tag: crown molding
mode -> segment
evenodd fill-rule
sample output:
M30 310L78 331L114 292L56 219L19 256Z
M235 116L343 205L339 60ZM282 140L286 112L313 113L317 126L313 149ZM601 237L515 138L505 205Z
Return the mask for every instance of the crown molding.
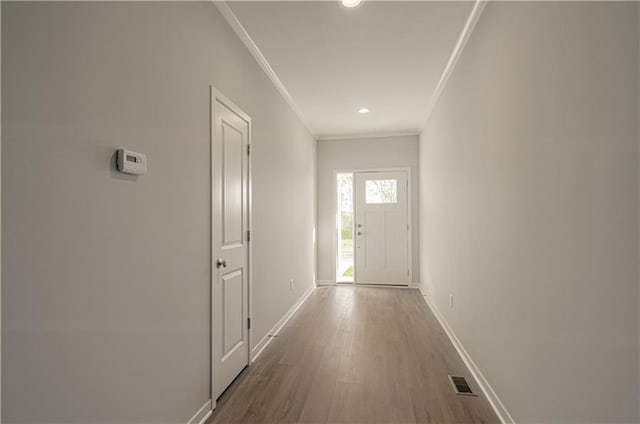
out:
M412 130L408 131L388 132L364 133L349 134L337 135L320 135L315 138L319 141L325 141L346 140L363 139L388 138L393 137L412 136L416 136L420 134L420 131L416 130Z
M456 44L438 82L428 108L425 122L421 132L425 129L428 122L437 102L447 83L465 47L472 32L488 1L489 0L476 0L463 28Z
M269 63L249 34L240 22L229 6L226 1L218 1L212 0L215 6L219 11L258 63L262 69L272 82L281 95L314 138L316 137L315 133L308 123L301 110L294 100Z

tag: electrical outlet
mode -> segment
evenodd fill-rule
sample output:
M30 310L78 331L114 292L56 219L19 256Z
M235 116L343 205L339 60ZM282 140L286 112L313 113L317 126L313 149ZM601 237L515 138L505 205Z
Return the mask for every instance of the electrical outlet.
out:
M294 279L290 279L290 290L293 290L294 286Z
M453 294L450 294L450 308L453 309L454 305L454 298Z

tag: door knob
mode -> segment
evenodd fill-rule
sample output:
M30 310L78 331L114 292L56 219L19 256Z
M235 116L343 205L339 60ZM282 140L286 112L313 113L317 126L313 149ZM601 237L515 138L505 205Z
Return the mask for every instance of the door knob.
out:
M357 235L361 235L362 234L359 230L357 233Z
M357 227L360 228L362 227L362 224L357 224Z
M225 259L219 258L216 262L216 267L219 268L223 267L226 268L227 264Z

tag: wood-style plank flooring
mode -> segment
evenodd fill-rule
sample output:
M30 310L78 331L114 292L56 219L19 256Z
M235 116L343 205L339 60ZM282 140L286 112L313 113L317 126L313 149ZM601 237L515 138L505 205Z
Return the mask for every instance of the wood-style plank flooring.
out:
M476 423L499 422L484 395L471 397L454 394L447 374L464 375L477 392L478 387L417 289L372 287L333 286L317 289L254 363L241 374L220 398L209 423Z

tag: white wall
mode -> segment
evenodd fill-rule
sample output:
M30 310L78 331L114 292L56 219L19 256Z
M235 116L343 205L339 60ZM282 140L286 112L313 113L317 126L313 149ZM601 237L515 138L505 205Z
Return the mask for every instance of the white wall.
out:
M1 101L0 104L0 223L2 222L1 213L1 186L2 188L1 179L1 153L2 149L1 136L2 132L1 127L2 118L1 107ZM2 298L2 266L1 242L0 245L0 330L2 326L2 319L1 321L2 314L1 310ZM2 360L1 362L2 355L1 336L0 339L0 383L2 380ZM0 422L2 422L2 396L1 383L0 386ZM1 12L2 10L2 6L0 3L0 47L2 43L1 40L2 39L1 35L2 31L1 28L2 16ZM1 79L1 68L2 70L1 61L1 53L0 56L0 81ZM0 82L0 100L1 98L1 80ZM0 240L2 239L1 234L1 224L0 227Z
M418 206L418 136L397 136L393 137L318 141L318 174L317 178L318 200L318 280L323 283L335 282L335 271L336 267L333 247L335 227L334 223L333 210L334 170L341 170L383 168L410 168L411 172L412 228L412 273L414 282L420 282L419 267L419 231Z
M2 2L2 252L2 409L4 422L185 422L209 399L210 233L209 89L211 83L253 118L253 342L257 342L313 284L314 252L312 241L315 207L315 142L211 3L122 2L20 3ZM115 172L112 154L120 145L148 154L149 172L136 180ZM289 278L296 279L295 290L289 291Z
M427 292L517 422L638 422L638 233L639 215L638 144L639 44L637 3L519 2L492 2L487 5L420 139L421 260L423 289ZM454 309L449 309L449 294L454 293Z

